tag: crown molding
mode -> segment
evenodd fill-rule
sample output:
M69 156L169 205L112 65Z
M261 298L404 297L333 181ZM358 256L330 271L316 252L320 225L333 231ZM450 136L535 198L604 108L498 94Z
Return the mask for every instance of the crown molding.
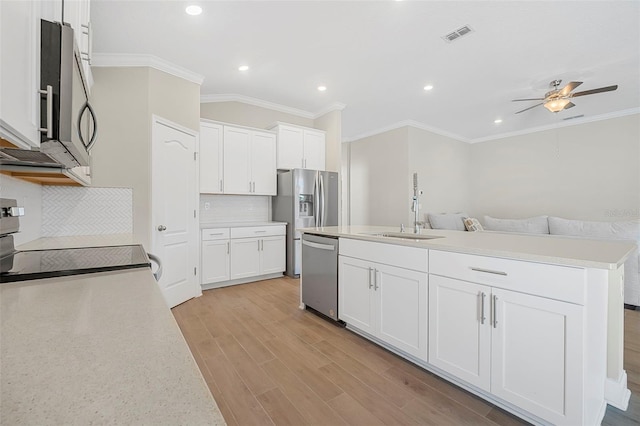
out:
M351 142L368 137L373 136L400 128L405 127L411 127L423 130L460 141L469 143L470 140L459 135L455 134L436 128L424 124L413 120L403 120L375 130L359 134L349 138L344 138L342 142Z
M189 81L201 85L204 80L204 76L196 73L158 57L153 55L139 54L116 54L94 53L92 57L92 67L150 67Z
M233 102L239 102L260 107L294 115L310 119L315 119L315 114L304 110L298 109L275 103L247 96L235 94L211 94L207 95L201 95L200 100L201 103Z
M524 135L544 131L572 126L622 117L636 114L640 114L640 108L632 108L629 109L593 116L578 118L572 120L559 122L549 125L535 127L518 131L511 132L480 138L469 140L469 143L480 143L500 139Z
M210 94L206 95L201 95L200 100L201 103L232 102L239 102L281 112L309 119L315 119L333 111L341 111L347 106L345 104L337 102L329 105L315 113L260 99L237 94Z

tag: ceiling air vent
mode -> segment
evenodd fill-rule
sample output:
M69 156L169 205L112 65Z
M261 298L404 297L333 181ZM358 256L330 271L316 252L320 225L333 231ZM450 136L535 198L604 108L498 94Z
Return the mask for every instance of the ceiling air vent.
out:
M449 42L451 42L460 38L461 37L473 32L473 29L468 25L466 25L442 37L444 41Z

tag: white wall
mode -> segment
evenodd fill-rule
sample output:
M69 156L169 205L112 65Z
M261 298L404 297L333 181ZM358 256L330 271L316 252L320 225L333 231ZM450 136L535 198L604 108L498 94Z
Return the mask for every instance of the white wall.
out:
M407 187L409 182L408 145L408 127L404 127L369 137L356 141L350 142L350 225L394 225L407 224L407 210L410 205Z
M542 214L587 220L621 220L640 216L640 114L588 123L475 144L471 145L470 199L473 215L480 217L487 215L499 217L528 217Z
M451 138L413 127L408 127L409 147L408 157L409 171L406 200L408 216L407 223L413 224L414 216L409 207L409 201L413 195L413 173L418 172L418 186L422 191L420 220L425 221L427 213L458 212L467 212L471 207L469 190L470 176L469 170L470 160L469 144Z
M270 109L244 103L240 102L208 102L200 104L200 117L213 120L256 128L265 129L273 125L278 121L309 127L314 127L314 120Z
M199 85L148 67L125 67L119 68L99 67L93 69L94 85L92 89L92 101L100 122L101 134L93 152L92 177L94 186L115 187L127 187L133 189L133 233L149 250L151 239L151 116L155 114L188 128L199 131Z
M0 174L0 197L12 199L16 199L18 206L23 206L25 210L25 215L19 218L20 224L20 232L14 235L14 242L15 246L37 239L41 237L42 212L42 188L40 185L28 182L2 174Z

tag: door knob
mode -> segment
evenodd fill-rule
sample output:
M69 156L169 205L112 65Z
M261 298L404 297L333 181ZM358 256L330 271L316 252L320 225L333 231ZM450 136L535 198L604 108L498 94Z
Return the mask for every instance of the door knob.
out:
M161 232L166 230L167 229L166 226L162 225L159 225L157 228L157 230Z

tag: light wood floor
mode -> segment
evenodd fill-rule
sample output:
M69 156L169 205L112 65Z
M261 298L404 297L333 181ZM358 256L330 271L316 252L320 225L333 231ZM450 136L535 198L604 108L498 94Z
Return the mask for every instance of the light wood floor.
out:
M524 422L494 406L344 329L339 328L309 312L299 310L298 279L281 278L271 280L206 291L202 297L190 300L172 310L208 385L228 425L388 425L405 424L428 425L516 425ZM603 425L640 425L640 311L625 310L625 365L633 400L625 413L609 407Z

